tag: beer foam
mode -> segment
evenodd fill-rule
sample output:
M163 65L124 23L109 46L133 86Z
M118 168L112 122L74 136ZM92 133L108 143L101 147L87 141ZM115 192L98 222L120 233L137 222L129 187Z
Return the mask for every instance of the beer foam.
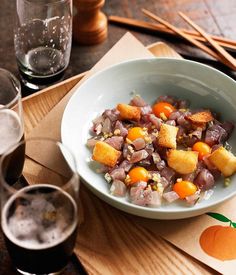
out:
M23 134L23 131L20 119L17 113L12 110L8 109L1 109L0 112L0 141L1 139L0 146L0 155L1 155L8 150L7 149L18 142L21 138Z
M4 206L2 212L2 228L5 234L12 242L21 247L29 249L46 249L58 245L68 238L74 231L77 225L77 206L69 194L57 187L45 184L36 184L38 185L29 186L24 188L11 197ZM41 188L47 187L52 188L58 191L70 201L76 216L75 220L69 225L66 223L64 215L59 215L59 219L56 219L54 223L42 224L42 217L37 219L39 214L43 215L46 213L51 218L55 210L60 212L60 209L56 209L51 203L42 198L38 198L30 205L17 205L14 213L11 217L7 218L9 210L17 198L28 198L26 193L31 190Z

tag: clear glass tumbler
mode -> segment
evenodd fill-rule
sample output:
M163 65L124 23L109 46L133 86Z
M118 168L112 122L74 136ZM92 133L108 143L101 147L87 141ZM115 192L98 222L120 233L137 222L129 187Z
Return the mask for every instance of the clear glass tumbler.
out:
M21 140L23 140L24 133L23 118L23 114L21 96L21 89L19 81L8 71L4 69L0 69L0 157L8 148L17 143Z
M78 223L79 179L77 172L75 160L72 153L61 143L53 140L45 139L31 139L23 141L12 147L2 155L0 162L1 212L1 225L6 244L9 254L16 269L23 274L58 274L64 269L73 252L76 240ZM11 178L12 168L20 166L24 181L17 180L14 184ZM26 156L30 153L30 158Z
M33 90L38 90L46 87L62 79L65 70L69 63L72 39L72 0L16 0L16 16L14 34L15 53L21 77L24 85Z

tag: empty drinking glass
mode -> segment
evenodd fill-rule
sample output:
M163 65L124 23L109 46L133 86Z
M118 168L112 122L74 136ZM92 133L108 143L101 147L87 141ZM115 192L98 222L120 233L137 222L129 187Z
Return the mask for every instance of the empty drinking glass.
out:
M63 76L65 70L69 64L72 36L72 0L16 0L16 13L14 41L15 47L15 52L19 69L24 85L33 90L38 90L60 80Z

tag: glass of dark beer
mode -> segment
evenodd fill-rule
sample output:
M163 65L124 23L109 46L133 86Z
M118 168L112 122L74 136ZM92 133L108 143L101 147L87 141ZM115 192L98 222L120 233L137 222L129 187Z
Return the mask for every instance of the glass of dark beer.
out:
M12 147L2 155L0 162L1 204L1 224L7 249L14 265L18 271L23 274L59 274L66 266L73 252L76 240L78 223L79 179L77 172L75 159L72 153L61 143L53 140L52 139L31 139L23 141ZM18 158L23 158L18 154L25 151L25 158L22 173L28 184L21 184L17 181L13 185L9 178L12 171L12 167L17 166L17 162Z
M62 79L65 70L69 63L72 39L72 0L16 0L16 16L14 34L15 53L22 81L25 86L34 91L44 88Z
M0 156L10 147L18 142L23 139L24 128L23 125L23 114L21 96L21 89L19 81L8 71L4 69L0 68Z

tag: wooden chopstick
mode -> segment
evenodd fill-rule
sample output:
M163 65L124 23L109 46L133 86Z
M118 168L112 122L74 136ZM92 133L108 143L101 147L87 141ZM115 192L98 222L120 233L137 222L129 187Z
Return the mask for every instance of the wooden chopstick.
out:
M181 12L179 12L179 14L182 18L205 38L209 43L219 54L225 61L229 63L228 65L234 70L236 70L236 60L226 51L213 39L200 27L191 20L191 19Z
M216 59L220 61L224 64L229 67L229 63L223 58L202 43L196 40L190 36L186 34L182 31L168 22L157 16L149 11L145 9L142 9L142 12L149 17L160 23L161 23L167 27L172 30L185 39L200 49L210 55Z
M184 38L193 44L197 47L201 49L213 57L217 59L218 57L218 55L213 51L201 43L202 42L197 41L186 34L176 27L169 23L163 19L159 17L145 9L142 9L142 12L149 17L160 23L161 23L178 34L182 37Z
M176 33L170 29L169 29L165 26L161 24L152 23L135 19L116 16L112 15L108 17L109 22L128 26L142 29L154 32L160 32L173 35L176 35ZM236 51L236 41L226 38L218 36L212 35L211 34L211 38L218 42L218 44L227 49L230 50ZM189 35L199 41L203 42L207 42L205 38L201 36L198 32L190 30L183 29L179 29L182 30L185 34Z

